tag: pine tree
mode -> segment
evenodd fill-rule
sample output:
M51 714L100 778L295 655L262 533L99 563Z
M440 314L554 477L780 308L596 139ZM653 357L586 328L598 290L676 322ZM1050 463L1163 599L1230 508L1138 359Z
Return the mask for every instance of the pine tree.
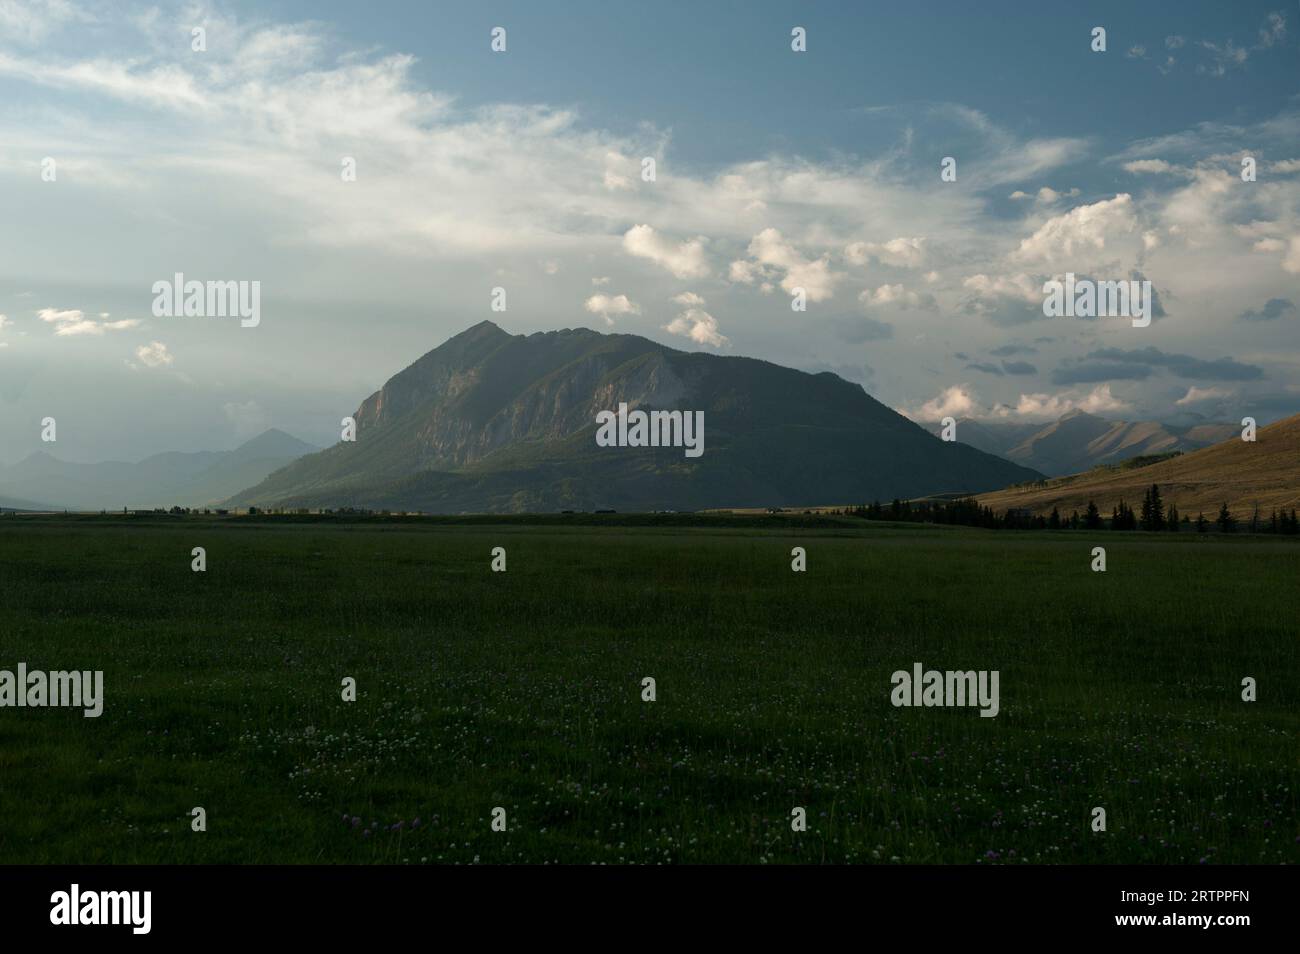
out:
M1048 527L1053 530L1057 530L1061 529L1061 517L1055 504L1048 520Z
M1152 525L1150 529L1158 531L1164 529L1165 523L1164 505L1157 485L1153 483L1150 490L1151 520Z
M1196 528L1197 532L1202 533L1208 532L1208 523L1205 518L1203 512L1199 512L1196 524Z
M1226 502L1224 502L1217 518L1216 522L1222 532L1232 532L1235 528L1236 522L1228 508Z
M1179 514L1176 505L1171 503L1170 506L1167 520L1168 528L1171 532L1177 532L1180 530L1179 521Z
M1102 528L1102 519L1095 502L1089 500L1084 519L1084 526L1091 530Z

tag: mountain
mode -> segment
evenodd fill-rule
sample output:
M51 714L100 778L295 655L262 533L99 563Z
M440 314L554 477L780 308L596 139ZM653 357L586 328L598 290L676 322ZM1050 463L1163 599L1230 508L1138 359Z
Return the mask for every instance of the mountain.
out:
M0 469L0 493L15 497L57 502L57 509L113 509L211 505L260 480L299 457L319 449L277 429L271 429L230 451L185 453L171 452L155 455L137 463L105 462L90 464L69 463L40 451L9 467Z
M57 508L52 505L4 496L0 496L0 512L15 510L22 511L44 511L61 510L61 507Z
M1106 516L1121 499L1137 510L1145 490L1157 483L1166 504L1176 504L1180 512L1193 518L1202 510L1211 521L1224 501L1239 519L1249 518L1256 504L1265 518L1273 508L1300 508L1300 414L1260 429L1254 443L1241 441L1239 429L1234 437L1218 444L1146 466L1136 467L1116 466L1021 487L1013 487L980 496L980 501L998 511L1020 507L1038 513L1049 513L1054 505L1066 516L1076 508L1082 513L1093 500Z
M576 329L513 336L487 320L459 334L403 370L361 403L356 413L357 438L302 459L231 499L232 506L368 507L433 512L505 512L612 509L640 511L849 503L933 493L984 490L1041 475L963 445L942 442L833 373L808 374L759 360L678 351L637 336ZM597 413L616 410L622 401L631 408L704 412L703 456L687 458L682 448L600 447L596 443Z
M1137 456L1201 449L1240 434L1240 425L1194 421L1184 424L1145 422L1110 421L1080 410L1075 410L1046 425L1009 422L982 422L968 419L958 420L956 432L958 441L1053 476L1078 473L1100 465L1116 463ZM927 428L937 435L942 426L931 423Z

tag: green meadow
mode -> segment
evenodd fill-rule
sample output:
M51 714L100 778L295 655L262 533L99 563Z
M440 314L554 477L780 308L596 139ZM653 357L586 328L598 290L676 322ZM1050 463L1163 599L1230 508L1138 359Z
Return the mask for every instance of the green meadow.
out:
M0 669L104 670L104 714L86 719L80 709L0 708L0 863L1274 863L1299 861L1300 544L1289 538L1174 534L986 531L810 517L485 520L57 517L0 517ZM970 708L894 708L890 674L919 662L927 669L999 671L1001 712L992 719ZM1107 548L1107 572L1089 570L1094 545ZM791 572L791 548L806 548L807 572ZM192 548L206 548L207 572L191 572ZM506 548L507 572L491 572L492 548ZM1258 701L1242 701L1242 678L1257 680ZM206 810L206 832L191 831L191 808ZM791 831L794 807L806 808L807 831ZM1091 830L1093 807L1106 809L1106 832ZM356 702L342 700L344 677L356 679ZM655 702L642 701L643 678L655 679ZM505 808L506 831L492 831L495 807Z

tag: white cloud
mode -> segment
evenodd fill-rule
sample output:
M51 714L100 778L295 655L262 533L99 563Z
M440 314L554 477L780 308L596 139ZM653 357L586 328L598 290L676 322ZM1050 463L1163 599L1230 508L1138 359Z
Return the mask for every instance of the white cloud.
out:
M1021 261L1051 264L1065 262L1061 270L1073 270L1072 260L1083 254L1104 250L1108 237L1131 233L1137 224L1131 195L1122 192L1111 199L1076 207L1067 212L1049 219L1030 236L1022 241L1013 257Z
M675 277L683 279L696 279L708 277L710 271L707 262L704 249L707 239L699 237L679 242L675 242L660 234L651 226L642 224L632 227L623 237L623 248L628 254L650 260L671 272Z
M780 287L789 294L794 294L797 288L804 288L810 301L819 302L833 297L835 285L845 276L831 271L827 254L814 260L803 255L775 228L769 227L756 234L746 250L752 261L739 260L732 263L728 274L732 281L750 283L757 281L774 281L782 272L779 282Z
M912 413L902 408L898 411L917 421L925 422L936 421L948 416L956 418L971 416L978 406L976 395L968 385L960 384L950 386L942 391L938 396L924 403Z
M845 248L845 258L853 264L864 265L874 258L880 263L896 267L909 268L919 267L925 260L924 237L898 237L883 243L863 242L854 242Z
M163 343L156 340L146 345L142 345L136 349L136 358L147 367L153 368L166 367L172 365L175 357L169 352L167 346Z
M864 307L882 307L891 306L900 308L923 307L934 307L935 303L932 296L919 294L906 288L903 284L886 284L873 289L866 289L859 294L858 299Z
M1096 386L1091 391L1081 395L1075 391L1052 394L1043 393L1021 394L1013 409L1001 404L994 412L996 416L1015 416L1031 419L1054 420L1073 410L1080 410L1095 414L1117 412L1129 409L1130 405L1112 394L1109 383Z
M720 333L718 324L715 318L702 308L706 301L700 296L692 292L683 292L672 299L686 309L663 328L671 334L685 336L698 343L720 348L729 343L727 338Z
M56 326L55 335L60 337L83 336L101 336L107 331L126 330L140 326L141 321L137 319L128 319L111 322L87 318L81 310L61 310L53 308L44 308L37 312L41 320ZM99 319L105 319L109 317L108 313L99 313Z
M612 315L640 314L640 307L623 294L612 296L604 294L596 294L591 296L585 301L584 306L587 311L601 316L605 321L607 325L614 325Z

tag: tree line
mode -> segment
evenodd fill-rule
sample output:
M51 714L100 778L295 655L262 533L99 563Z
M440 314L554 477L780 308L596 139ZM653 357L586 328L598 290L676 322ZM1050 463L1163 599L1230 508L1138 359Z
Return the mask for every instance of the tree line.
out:
M1166 506L1157 483L1144 492L1140 508L1136 512L1122 500L1113 508L1109 518L1105 517L1094 502L1090 501L1082 514L1076 509L1067 517L1054 506L1050 515L1033 514L1022 508L1012 508L1000 513L972 498L943 501L907 501L896 498L889 504L873 503L835 511L841 514L871 520L960 525L990 529L1113 530L1160 532L1241 532L1295 535L1300 532L1296 509L1274 509L1265 517L1256 505L1248 519L1238 518L1224 502L1211 520L1202 511L1193 519L1190 514L1180 512L1175 503Z

